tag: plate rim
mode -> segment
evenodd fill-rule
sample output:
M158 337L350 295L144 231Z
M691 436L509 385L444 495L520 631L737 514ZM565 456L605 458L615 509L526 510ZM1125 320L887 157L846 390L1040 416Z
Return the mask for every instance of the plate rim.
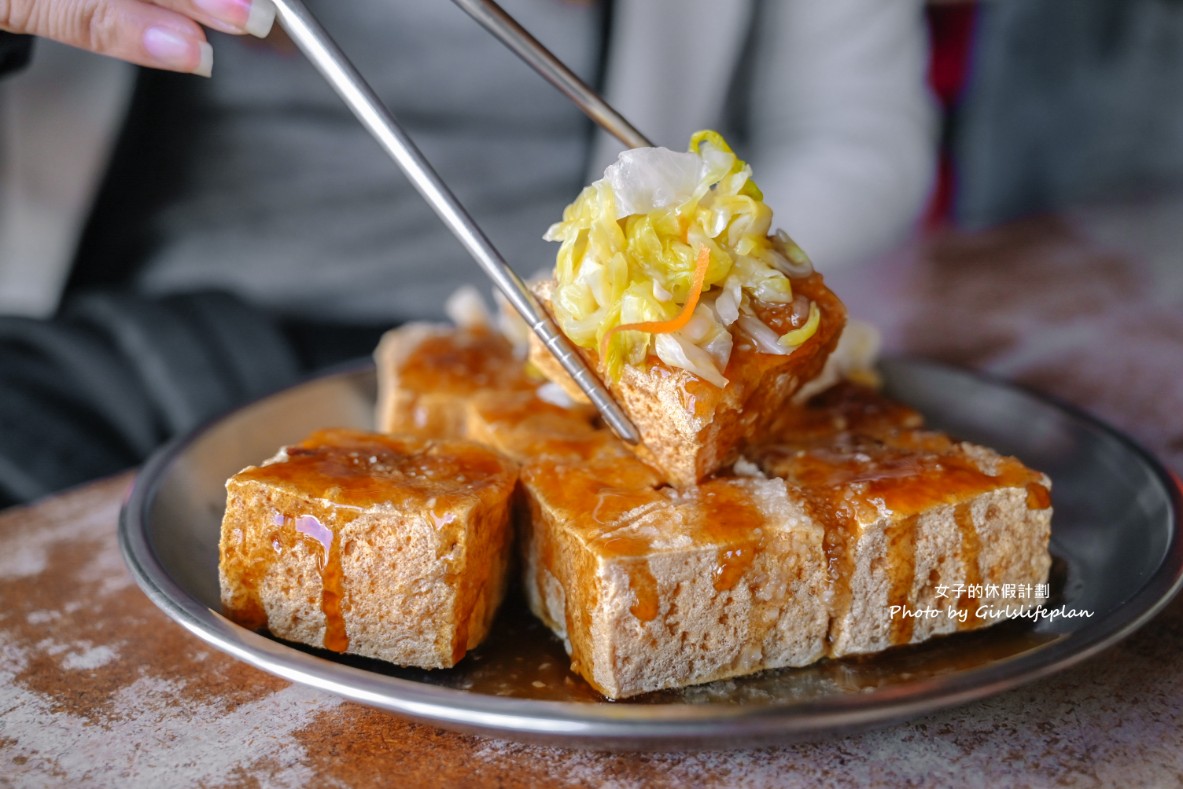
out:
M929 368L943 374L965 376L1033 398L1115 439L1142 462L1166 492L1170 531L1161 562L1130 597L1105 617L1048 644L959 673L909 683L906 695L875 693L836 696L817 701L739 705L704 703L643 704L537 700L489 695L382 674L321 657L238 626L198 600L171 577L159 559L148 533L149 510L167 469L200 437L229 417L288 391L330 378L361 378L375 374L373 364L352 364L335 367L222 412L160 447L139 470L121 508L117 532L121 554L133 578L151 601L169 617L208 644L266 672L370 706L454 730L558 744L641 750L675 743L679 747L733 747L799 740L889 723L982 699L1033 682L1081 663L1133 633L1157 615L1183 587L1182 482L1138 442L1077 405L982 372L917 357L886 356L880 365Z

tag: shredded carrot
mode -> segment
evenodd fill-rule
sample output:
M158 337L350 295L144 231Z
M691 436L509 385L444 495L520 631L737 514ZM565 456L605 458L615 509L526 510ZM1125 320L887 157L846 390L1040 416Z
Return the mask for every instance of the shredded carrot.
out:
M669 320L631 323L618 325L608 330L601 339L599 349L601 358L606 356L610 339L618 332L627 331L642 331L652 333L672 333L684 328L691 320L703 290L710 257L708 248L703 244L696 261L691 287L686 301L678 315Z

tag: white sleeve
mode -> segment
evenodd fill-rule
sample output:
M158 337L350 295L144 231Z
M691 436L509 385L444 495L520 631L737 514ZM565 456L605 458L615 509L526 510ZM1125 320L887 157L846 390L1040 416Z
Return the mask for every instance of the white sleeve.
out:
M775 214L775 223L787 231L815 261L821 271L859 263L887 250L913 229L930 191L935 167L935 108L926 88L927 40L920 0L778 0L761 4L752 50L748 156L758 182Z

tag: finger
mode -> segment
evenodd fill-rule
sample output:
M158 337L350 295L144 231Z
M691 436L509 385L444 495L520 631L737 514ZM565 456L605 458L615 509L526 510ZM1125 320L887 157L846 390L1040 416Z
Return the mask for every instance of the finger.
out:
M40 36L144 66L209 76L212 69L212 50L200 25L182 14L138 0L6 0L0 0L0 29Z
M268 35L273 25L276 15L276 10L272 0L150 0L159 6L186 15L207 26L220 31L235 34L247 33L262 38Z

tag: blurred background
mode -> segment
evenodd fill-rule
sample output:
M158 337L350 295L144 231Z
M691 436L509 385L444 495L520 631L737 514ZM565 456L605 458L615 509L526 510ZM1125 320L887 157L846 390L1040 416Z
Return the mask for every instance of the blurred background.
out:
M1183 279L1177 251L1183 210L1183 8L1181 0L1004 0L931 2L735 3L731 13L685 11L695 4L516 0L503 4L656 141L679 148L698 125L719 127L753 166L781 225L797 238L853 313L881 327L886 348L982 369L1060 396L1113 420L1183 470ZM160 441L218 411L330 364L366 355L382 329L404 320L441 317L444 299L461 281L479 281L476 268L277 30L264 42L210 34L217 56L213 80L151 72L40 40L29 65L0 79L0 507L139 462ZM312 3L498 246L523 275L547 266L553 251L540 235L612 155L585 118L450 4L387 3L379 8ZM721 51L735 53L724 69L708 63Z

